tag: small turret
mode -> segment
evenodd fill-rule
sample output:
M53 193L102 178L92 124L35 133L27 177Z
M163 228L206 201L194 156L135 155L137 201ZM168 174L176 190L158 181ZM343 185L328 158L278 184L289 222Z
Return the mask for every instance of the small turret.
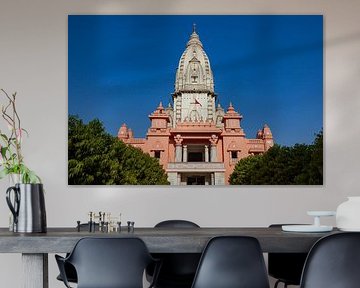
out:
M167 123L170 122L170 118L168 114L166 112L163 106L162 107L162 102L160 102L158 107L157 108L149 117L151 121L151 125L150 129L163 129L167 128Z
M264 145L265 151L266 151L274 145L274 142L272 133L270 127L266 124L265 124L262 129L257 132L257 137L255 138L264 140Z
M231 131L231 130L235 131L239 131L242 130L241 127L240 122L242 118L242 115L241 115L237 112L235 110L231 103L230 103L228 108L227 111L223 117L224 127L226 131Z
M129 133L127 125L124 122L123 124L120 128L118 132L118 138L121 140L130 138L129 137Z

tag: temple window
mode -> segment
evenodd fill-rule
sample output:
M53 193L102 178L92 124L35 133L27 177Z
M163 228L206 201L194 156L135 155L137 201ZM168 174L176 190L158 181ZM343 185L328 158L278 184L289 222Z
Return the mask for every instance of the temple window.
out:
M160 159L161 155L161 151L154 151L154 157L158 159Z
M197 83L198 76L191 76L192 82L193 83Z
M231 160L233 161L237 161L238 157L237 153L238 155L238 151L231 151Z

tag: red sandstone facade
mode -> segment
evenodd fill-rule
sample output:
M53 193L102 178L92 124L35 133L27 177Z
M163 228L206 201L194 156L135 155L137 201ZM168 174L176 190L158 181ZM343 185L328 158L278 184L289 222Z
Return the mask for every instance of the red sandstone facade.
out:
M165 109L161 103L153 113L149 116L151 123L145 138L134 138L132 131L124 123L119 130L118 138L125 143L139 148L154 157L158 158L168 175L169 182L173 185L221 185L228 184L230 175L233 171L236 164L239 160L250 155L263 153L273 146L274 142L270 128L265 124L262 129L258 131L255 139L247 139L241 125L242 115L235 111L234 107L230 104L226 112L220 105L215 106L216 95L214 91L214 82L209 60L204 50L198 35L194 29L187 44L186 48L180 59L175 82L175 91L173 95L173 103Z

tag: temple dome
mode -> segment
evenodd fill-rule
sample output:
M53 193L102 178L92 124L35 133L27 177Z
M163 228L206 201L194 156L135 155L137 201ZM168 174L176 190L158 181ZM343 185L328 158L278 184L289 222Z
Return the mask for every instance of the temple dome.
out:
M214 85L213 74L211 69L209 60L204 50L203 51L203 46L197 33L194 25L193 31L188 42L187 43L186 48L181 57L179 63L178 68L176 73L175 88L175 93L179 92L190 91L205 91L209 92L214 93Z

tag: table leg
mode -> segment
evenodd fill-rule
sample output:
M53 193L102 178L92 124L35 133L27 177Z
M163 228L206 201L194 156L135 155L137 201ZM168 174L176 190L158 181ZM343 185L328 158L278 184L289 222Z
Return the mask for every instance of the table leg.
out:
M22 256L23 281L23 288L48 288L48 254L41 254L23 253Z

